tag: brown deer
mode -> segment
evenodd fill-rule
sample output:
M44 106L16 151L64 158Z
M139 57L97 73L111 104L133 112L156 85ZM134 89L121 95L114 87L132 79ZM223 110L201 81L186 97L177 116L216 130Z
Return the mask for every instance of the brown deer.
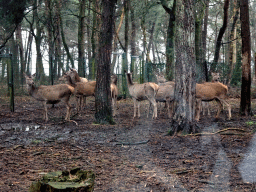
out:
M72 83L75 83L80 82L84 83L88 82L88 79L86 78L80 77L77 71L75 70L77 69L71 68L70 69L68 72L65 73L71 77Z
M159 84L159 89L156 95L156 101L158 102L162 102L166 103L166 105L168 112L168 117L171 118L172 116L174 101L174 96L175 82L171 81L167 81L162 73L155 73L155 74L157 81L158 86Z
M219 82L207 82L200 84L196 84L196 111L195 120L198 121L199 121L200 117L200 113L201 109L202 101L207 102L213 101L214 100L218 103L219 107L216 116L216 118L218 118L220 113L223 108L223 104L227 105L228 109L228 119L231 119L231 108L230 104L226 101L227 97L228 87L225 85Z
M209 102L206 102L202 101L202 111L204 116L206 113L207 110L207 114L210 115L210 109ZM212 83L216 82L220 82L220 75L221 74L217 73L212 72L211 74L212 78L212 82L211 80Z
M74 92L74 88L71 86L66 84L48 85L49 86L42 85L38 87L35 86L34 82L35 74L31 76L24 74L26 81L28 92L32 97L39 101L42 101L44 106L44 119L48 122L47 105L45 104L55 104L61 101L65 103L66 105L67 110L65 120L69 121L70 120L71 106L69 102L70 97L73 92Z
M118 93L117 82L117 77L116 75L112 75L111 78L111 96L112 102L113 114L114 118L116 114L116 109L117 105L116 107Z
M129 73L125 72L126 74L127 81L129 92L133 100L134 104L134 114L133 118L135 118L137 113L136 113L138 108L138 117L140 117L140 101L147 100L152 104L154 109L152 118L157 118L157 105L155 97L159 88L160 87L156 84L151 82L149 83L145 83L141 84L133 83L132 78L132 73Z
M95 96L96 81L88 81L90 82L82 83L84 82L79 82L75 83L74 95L77 97L77 112L79 112L81 110L82 106L82 99L81 99L78 101L79 98L85 97L85 98L89 96Z

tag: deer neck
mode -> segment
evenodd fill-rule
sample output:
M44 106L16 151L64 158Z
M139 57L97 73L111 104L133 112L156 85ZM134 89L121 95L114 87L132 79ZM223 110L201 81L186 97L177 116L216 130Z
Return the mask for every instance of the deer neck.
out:
M81 79L77 72L75 72L75 81L77 82L81 82Z
M29 95L33 96L33 98L36 94L38 89L35 85L28 85L28 91Z
M76 85L76 84L72 82L72 80L70 76L67 76L66 78L67 80L67 84L73 87L77 86Z
M133 80L132 82L131 74L127 74L127 79L128 87L134 85Z

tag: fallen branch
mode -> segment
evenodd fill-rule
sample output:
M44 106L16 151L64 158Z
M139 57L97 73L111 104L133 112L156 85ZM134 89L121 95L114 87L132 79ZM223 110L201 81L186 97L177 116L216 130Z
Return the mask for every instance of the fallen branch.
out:
M116 143L116 145L135 145L146 144L150 141L148 139L147 141L143 141L134 143L126 142L128 143L122 142Z
M199 133L184 135L185 136L200 136L209 135L213 135L224 132L229 130L233 130L243 132L248 132L246 130L237 128L225 128L227 129L220 130L216 132L210 133L205 132L203 133Z

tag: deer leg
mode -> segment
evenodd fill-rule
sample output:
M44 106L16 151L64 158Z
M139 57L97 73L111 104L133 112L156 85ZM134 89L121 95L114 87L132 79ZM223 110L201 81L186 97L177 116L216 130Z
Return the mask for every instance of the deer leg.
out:
M76 106L77 114L79 111L79 98L80 97L76 96Z
M137 102L138 110L137 108L138 112L138 118L140 118L140 102Z
M137 103L136 99L133 99L134 105L134 114L133 118L137 117L136 116L136 111Z
M219 118L220 113L223 108L223 105L221 101L220 100L216 100L217 103L219 107L218 108L217 114L216 114L215 118Z
M43 102L44 108L44 116L46 123L48 121L48 117L47 106L47 101L45 101Z
M232 119L231 118L231 105L226 101L225 100L221 100L226 106L227 104L228 112L228 120ZM223 107L224 109L224 106Z
M170 100L168 99L167 98L166 102L168 114L168 117L171 118L170 105Z
M209 106L210 104L208 102L207 108L208 112L208 116L210 116L210 107Z
M151 102L149 100L149 103L147 113L147 119L149 117L149 113L151 108Z
M66 103L67 112L66 115L65 120L69 121L70 120L71 106L68 100Z
M157 103L155 99L155 98L148 97L148 99L153 106L154 110L153 112L152 119L157 118Z
M115 98L112 98L112 102L113 114L114 118L116 114L116 107L115 109L116 105L116 101Z
M200 99L196 99L196 110L195 121L199 121L200 117L201 108L202 102L202 100Z

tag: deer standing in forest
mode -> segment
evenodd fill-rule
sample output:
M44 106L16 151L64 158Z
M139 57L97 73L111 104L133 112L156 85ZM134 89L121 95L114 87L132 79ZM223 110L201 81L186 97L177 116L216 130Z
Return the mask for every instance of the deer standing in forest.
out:
M46 86L45 85L41 85L37 88L34 83L35 74L31 76L24 74L26 81L28 92L30 96L31 96L37 100L43 102L44 108L44 118L47 122L48 121L47 106L46 104L55 104L60 102L61 101L65 103L66 105L67 110L65 120L69 121L70 120L71 106L69 102L70 97L73 92L74 92L74 88L72 86L65 84L50 85Z
M133 118L135 118L137 113L137 108L138 110L138 117L140 117L140 101L147 100L152 104L154 109L152 118L157 118L157 105L155 97L159 88L160 87L156 84L151 82L149 83L138 84L133 82L132 79L132 73L129 73L125 72L126 74L127 81L129 92L133 100L134 104L134 114Z
M207 113L210 117L210 109L209 102L202 101L202 108L201 106L202 110L204 116L206 113L206 109L207 111ZM211 72L213 73L211 73L212 77L212 81L211 81L212 83L216 82L220 82L220 74L218 73Z
M215 100L219 106L218 109L216 116L216 118L218 118L222 109L223 109L223 104L225 104L227 106L228 110L228 119L231 119L231 108L230 104L226 101L227 97L228 87L225 85L219 82L207 82L200 84L196 84L196 111L195 120L198 121L199 121L200 117L200 113L201 109L202 101L207 102L209 102Z
M174 101L174 95L175 83L172 81L167 81L162 73L155 73L155 74L157 81L158 86L159 84L159 89L156 95L156 101L158 102L162 102L166 103L166 105L168 112L168 117L170 118L172 117Z
M114 118L116 114L116 110L117 106L116 107L117 101L118 92L117 83L117 77L116 75L112 75L111 78L111 96L112 102L113 114Z

